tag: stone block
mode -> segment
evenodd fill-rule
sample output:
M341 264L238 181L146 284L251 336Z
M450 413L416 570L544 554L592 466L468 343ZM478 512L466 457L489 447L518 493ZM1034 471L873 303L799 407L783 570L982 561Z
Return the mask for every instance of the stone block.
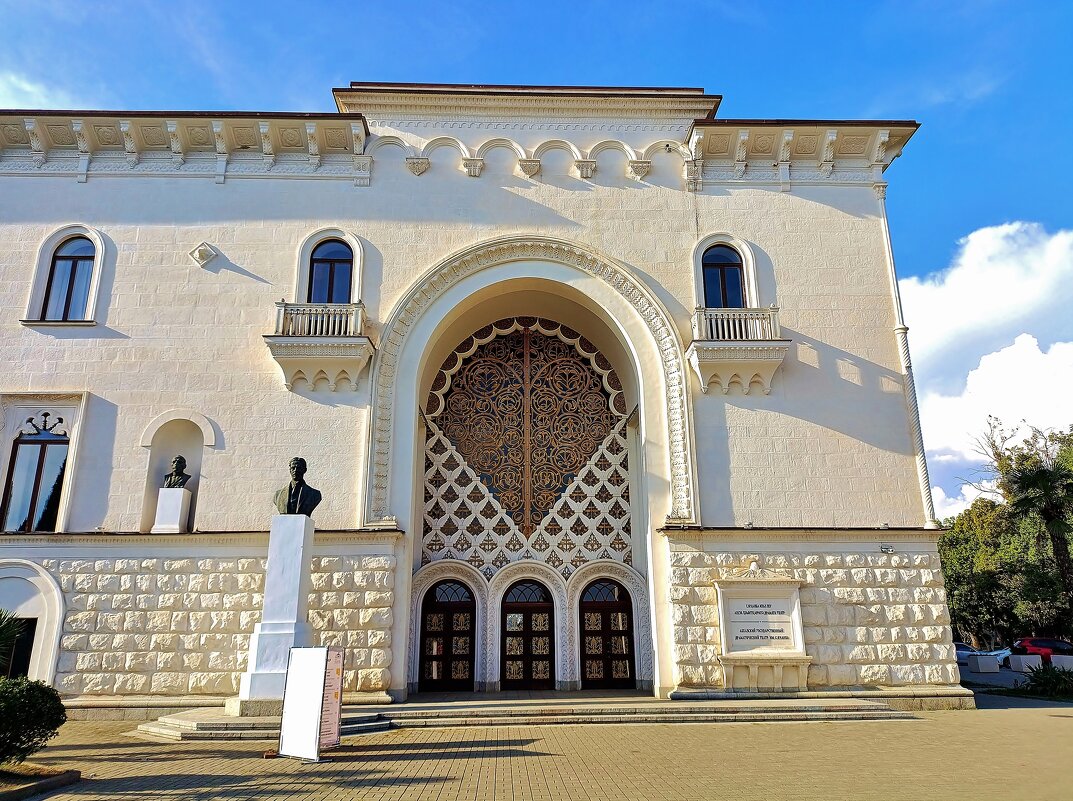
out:
M392 592L385 592L371 591L365 593L364 603L366 607L373 608L383 608L392 606L394 596Z
M889 665L869 664L857 665L857 672L858 674L857 683L867 686L884 685L889 685L891 682L891 670Z
M1016 672L1027 673L1030 668L1039 668L1042 664L1042 657L1037 654L1021 655L1011 654L1009 658L1009 665L1012 670Z
M368 692L366 691L387 690L390 680L390 674L387 669L379 668L371 668L357 671L357 691Z
M187 674L178 672L160 672L152 674L150 688L152 693L157 694L161 694L180 695L188 692Z
M1000 673L1000 666L998 658L994 656L983 654L969 654L967 658L967 670L974 673Z

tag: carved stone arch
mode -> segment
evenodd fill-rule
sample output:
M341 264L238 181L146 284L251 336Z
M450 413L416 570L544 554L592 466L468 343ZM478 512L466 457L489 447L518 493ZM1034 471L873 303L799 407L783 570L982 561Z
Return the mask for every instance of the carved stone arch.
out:
M35 634L29 674L30 680L40 680L52 686L56 678L60 642L64 626L65 604L63 593L56 579L39 564L26 559L0 557L0 580L13 578L27 581L35 588L42 607L43 619L39 618L38 628Z
M78 237L84 237L92 243L94 250L88 295L87 294L84 322L91 323L97 320L99 300L99 291L105 258L107 254L106 239L98 229L78 223L72 223L60 227L48 234L39 244L25 312L25 319L31 321L40 321L44 311L45 296L53 263L53 256L58 248L68 240Z
M512 150L516 155L519 160L527 159L527 155L525 149L518 143L511 139L502 137L498 137L489 140L480 145L475 154L477 158L485 158L487 153L498 146Z
M578 614L582 592L591 582L603 578L612 579L622 584L630 592L633 621L637 679L645 689L651 687L654 679L654 653L647 582L644 577L631 568L616 562L607 560L589 563L577 569L567 581L567 603L572 615L569 623L568 640L570 665L573 672L571 679L580 683L581 673L581 658Z
M485 578L473 567L463 561L441 561L421 568L413 576L411 588L410 624L409 632L410 656L407 667L407 682L411 691L416 691L420 680L420 652L421 610L425 595L431 587L439 581L453 579L465 584L474 594L476 614L474 633L481 638L487 640L487 626L486 621L489 616L489 589ZM474 644L474 676L479 690L486 686L488 673L486 657L488 652L486 642Z
M192 422L202 431L204 447L216 447L216 435L214 427L207 417L193 409L171 409L159 415L150 422L143 432L140 443L141 447L147 448L151 447L154 436L166 423L177 420L183 420Z
M745 295L745 303L747 307L758 308L763 305L759 293L753 248L745 241L728 232L714 232L699 239L693 250L693 262L695 282L695 305L699 308L704 306L704 284L702 260L705 252L713 246L725 245L733 249L741 256L743 272L743 287ZM748 389L748 381L744 387Z
M402 150L405 157L417 157L418 153L414 147L397 136L391 135L379 135L372 137L372 142L367 146L366 155L372 155L383 146L397 146Z
M511 585L520 580L529 579L537 581L547 587L553 597L554 621L554 638L556 645L556 688L569 688L568 679L570 660L568 656L568 634L566 623L570 613L567 603L566 586L561 575L549 566L534 561L521 561L505 566L494 576L489 586L487 624L484 631L487 675L489 684L497 688L501 683L500 669L501 653L502 605L504 596Z
M579 149L573 143L559 139L554 139L543 142L535 148L533 155L534 159L541 159L545 153L551 150L560 149L570 152L575 161L584 159L585 158Z
M351 272L351 288L350 297L352 303L360 303L362 295L362 278L364 262L364 248L360 238L341 228L335 227L323 227L307 235L298 246L296 254L296 275L293 302L303 303L308 294L310 260L314 249L324 241L335 239L342 241L351 249L353 256L353 268Z
M589 151L588 158L594 159L602 152L609 150L616 150L623 153L630 160L638 160L637 152L629 145L619 140L604 140L592 147Z
M599 279L631 306L645 325L659 354L666 397L667 442L670 480L670 519L676 522L693 522L698 518L698 509L692 452L692 427L688 397L688 382L682 345L670 316L660 301L622 266L586 246L548 237L520 235L497 238L465 249L447 258L419 279L393 309L384 326L375 367L369 497L367 524L390 520L390 472L399 358L408 333L428 307L454 284L485 269L513 261L540 260L563 265Z
M428 141L423 147L420 153L421 157L426 158L430 157L432 152L441 147L449 147L457 150L462 158L472 158L471 150L462 142L458 138L447 136L441 136Z
M660 140L649 145L644 152L642 158L646 160L651 160L654 155L659 152L676 152L685 160L691 160L693 157L688 148L680 142L669 140Z

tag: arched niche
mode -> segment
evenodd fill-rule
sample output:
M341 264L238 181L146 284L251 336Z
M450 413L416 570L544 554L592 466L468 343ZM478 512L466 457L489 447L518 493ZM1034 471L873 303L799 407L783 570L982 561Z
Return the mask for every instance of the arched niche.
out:
M204 448L215 443L214 430L206 418L198 414L176 410L167 414L167 419L158 418L147 428L141 444L149 449L149 453L139 530L145 533L152 529L156 513L158 490L163 486L164 478L172 469L172 461L177 454L183 456L187 463L185 472L192 476L184 487L192 494L187 522L188 530L193 530L202 469ZM206 431L211 435L211 439L207 438Z
M0 608L12 612L19 618L36 620L28 674L28 678L52 684L55 677L64 610L63 595L55 579L39 565L28 560L0 558Z

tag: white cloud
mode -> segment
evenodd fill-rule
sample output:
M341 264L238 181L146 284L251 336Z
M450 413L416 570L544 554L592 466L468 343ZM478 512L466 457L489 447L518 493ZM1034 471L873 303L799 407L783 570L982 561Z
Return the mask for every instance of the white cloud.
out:
M956 469L973 473L981 463L975 440L985 431L987 415L999 417L1009 428L1023 421L1044 428L1067 428L1073 421L1073 324L1069 323L1073 304L1073 230L1050 234L1037 224L1018 222L976 230L959 242L959 249L948 268L922 278L908 278L900 282L914 360L924 437L930 463L947 478L932 490L940 519L967 507L979 493L953 474Z
M975 440L984 432L987 415L995 416L1011 427L1023 420L1042 428L1064 428L1073 422L1073 407L1069 404L1073 394L1073 342L1056 343L1044 352L1034 336L1022 333L1011 345L982 357L977 367L968 373L963 392L948 395L924 390L919 403L926 446L932 457L952 456L964 460L979 461Z
M911 277L900 282L918 382L924 389L940 389L951 394L959 390L981 357L1007 346L1021 333L1030 333L1046 346L1054 342L1072 339L1068 313L1073 306L1073 229L1050 234L1037 224L1017 222L977 230L960 241L960 249L948 268L923 278Z
M0 108L37 109L49 108L58 109L68 109L80 106L69 93L48 86L42 83L30 80L24 76L8 71L0 72Z
M995 482L982 482L982 485L960 484L957 496L948 496L941 486L932 486L932 492L937 520L941 520L955 516L965 510L978 498L985 495L999 501L999 499L995 491Z

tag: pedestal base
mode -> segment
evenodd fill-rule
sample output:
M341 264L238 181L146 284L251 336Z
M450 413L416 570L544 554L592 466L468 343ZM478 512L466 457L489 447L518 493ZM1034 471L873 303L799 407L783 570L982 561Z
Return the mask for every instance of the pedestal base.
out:
M184 488L162 488L158 490L155 520L150 533L187 533L189 526L189 512L192 495L190 491Z
M310 645L311 631L307 621L308 596L311 590L311 552L314 528L312 520L305 515L275 515L271 522L262 618L262 622L256 625L250 643L247 671L240 677L239 702L270 701L282 704L290 649Z

